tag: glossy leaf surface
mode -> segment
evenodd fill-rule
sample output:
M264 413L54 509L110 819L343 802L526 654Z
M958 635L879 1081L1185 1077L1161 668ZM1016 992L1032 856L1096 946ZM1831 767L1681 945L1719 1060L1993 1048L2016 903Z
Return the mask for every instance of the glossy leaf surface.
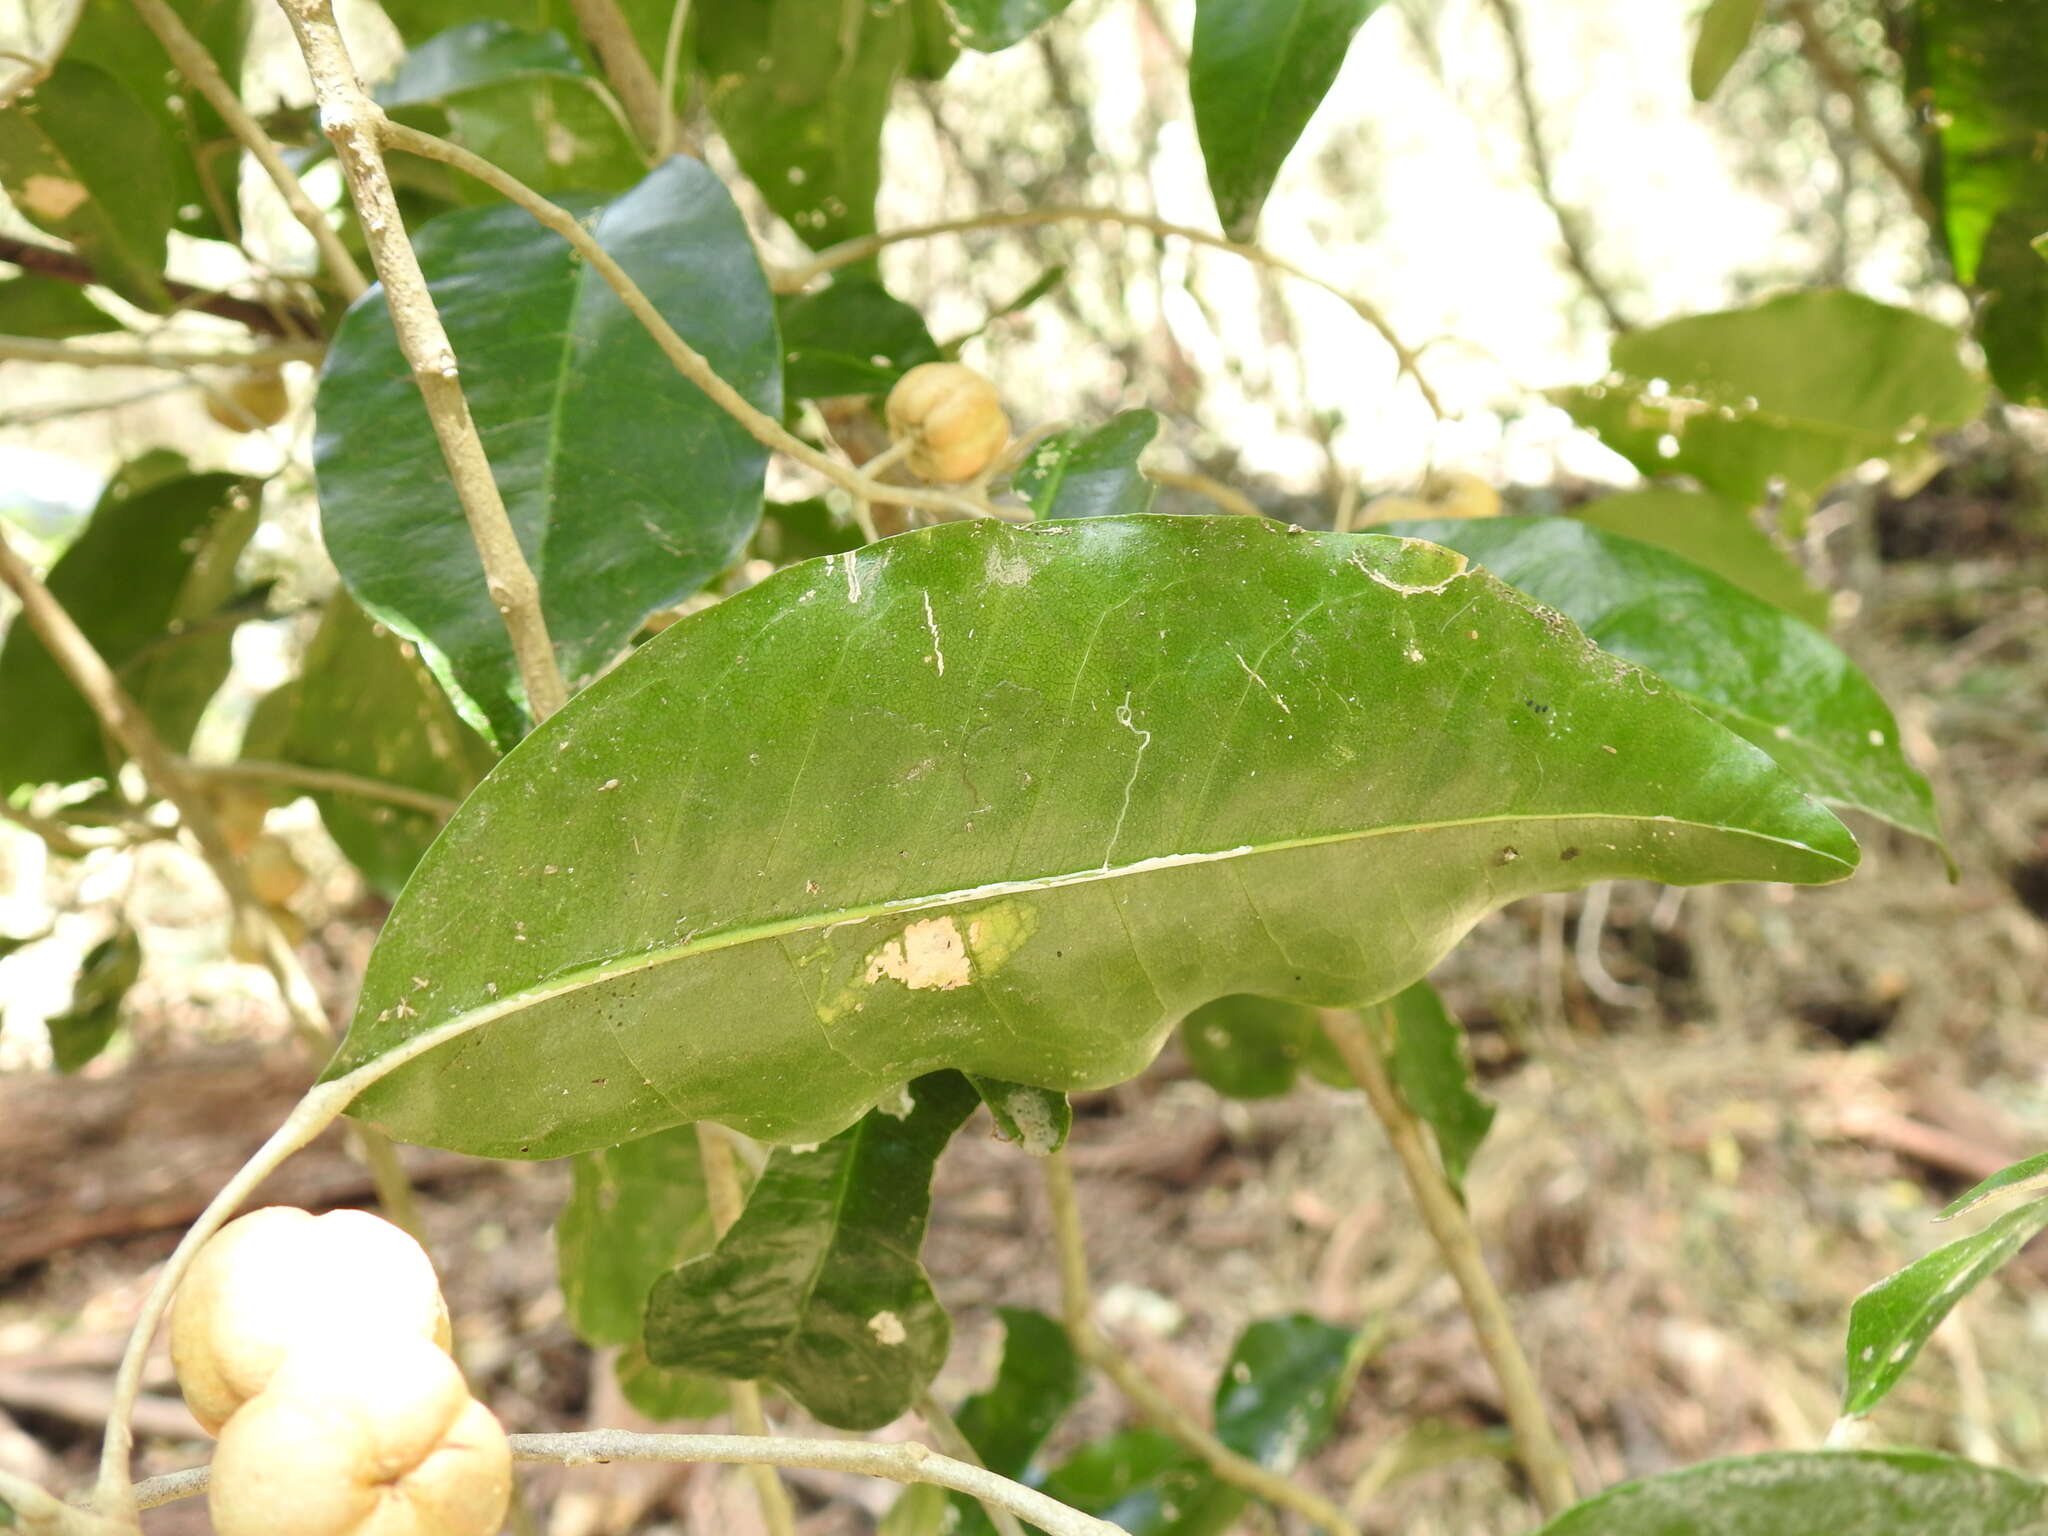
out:
M413 238L463 371L463 383L520 542L537 576L550 633L572 690L611 660L651 611L682 599L739 556L759 517L766 452L726 414L680 377L606 285L556 237L510 207L452 214L424 225ZM379 290L351 309L333 344L319 390L315 456L326 546L359 602L396 631L423 643L438 675L460 688L502 741L516 740L525 728L521 691L504 625L486 590L481 565ZM591 230L682 335L759 408L780 414L780 359L770 298L743 222L717 178L698 161L677 157L593 216Z
M1077 430L1055 433L1033 448L1013 477L1013 485L1042 520L1132 515L1149 511L1155 486L1140 473L1137 463L1158 432L1159 419L1155 412L1140 409L1122 412L1101 428L1085 432Z
M727 1397L723 1384L701 1374L663 1369L647 1360L641 1335L648 1295L655 1281L678 1265L710 1251L715 1241L694 1126L685 1125L618 1146L580 1154L571 1162L573 1190L556 1225L555 1236L562 1291L570 1325L587 1344L621 1348L616 1367L620 1388L632 1404L655 1419L705 1416L722 1411Z
M2048 1188L2048 1151L2011 1165L1979 1183L1945 1208L1936 1219L1942 1221L1950 1220L1993 1198Z
M911 7L902 0L880 5L844 5L841 0L727 0L697 9L693 18L698 62L706 78L706 101L737 161L772 207L814 248L874 231L874 198L880 183L881 130L896 80L909 68L914 40Z
M1232 1449L1275 1471L1288 1472L1328 1438L1342 1407L1342 1396L1358 1363L1359 1335L1302 1313L1254 1322L1241 1334L1219 1380L1213 1407L1216 1436Z
M1836 805L1852 807L1939 843L1941 836L1928 784L1904 757L1895 720L1872 685L1838 648L1810 627L1675 555L1566 518L1501 518L1392 524L1390 528L1459 549L1522 591L1564 613L1601 647L1650 669L1714 717L1773 756L1810 794Z
M795 399L886 393L906 370L919 364L939 360L941 355L918 311L892 296L875 280L857 277L844 278L821 290L784 301L778 307L785 358L785 392Z
M183 750L201 713L229 671L232 624L214 617L233 595L235 562L256 524L256 508L247 483L230 475L176 475L130 494L119 480L103 496L86 529L51 569L47 584L174 750ZM107 775L115 765L98 719L26 623L16 620L0 646L0 719L35 722L34 729L0 730L0 789L35 783L70 783Z
M2048 1487L2010 1473L1929 1452L1777 1452L1716 1461L1618 1487L1574 1507L1543 1527L1537 1536L1869 1536L2039 1536L2048 1529Z
M1973 4L1971 0L1919 0L1913 9L1914 45L1909 57L1915 99L1928 125L1927 187L1941 213L1942 229L1959 278L1984 295L1975 323L1994 379L2009 399L2038 405L2048 401L2048 273L2028 247L2048 229L2048 165L2040 154L2040 136L2048 118L2048 30L2029 6Z
M335 595L308 649L300 676L288 700L273 751L297 766L338 771L459 802L487 772L497 755L458 716L411 646L375 623L343 593ZM312 794L329 834L373 887L395 896L445 818L380 799L323 790Z
M1062 1091L1114 1083L1143 1070L1176 1020L1212 997L1246 991L1329 1005L1375 1002L1417 979L1484 913L1524 895L1606 879L1833 881L1858 857L1848 832L1763 756L1670 690L1448 550L1374 535L1315 535L1248 518L1145 517L1012 527L987 521L928 529L787 570L658 634L548 721L495 769L420 863L374 953L338 1073L451 1019L476 1027L372 1086L355 1110L400 1136L493 1155L550 1157L703 1117L785 1143L830 1136L906 1079L946 1066Z
M929 1212L931 1175L940 1152L979 1102L974 1090L956 1073L924 1075L832 1140L810 1149L777 1148L740 1216L712 1253L665 1274L653 1285L646 1316L647 1354L656 1365L774 1382L824 1423L847 1429L876 1429L908 1410L936 1375L950 1341L950 1324L918 1256Z
M1286 158L1336 78L1353 36L1379 0L1197 0L1189 68L1189 88L1209 183L1223 227L1234 240L1250 240L1262 208Z
M1575 418L1648 475L1691 474L1710 490L1751 507L1764 504L1774 478L1782 476L1790 509L1799 514L1826 485L1867 460L1903 461L1924 451L1928 435L1975 419L1986 403L1983 382L1962 360L1954 331L1922 316L1838 290L1787 294L1747 308L1685 318L1617 337L1610 356L1615 377L1601 385L1562 391L1558 397Z
M1419 981L1390 1000L1383 1012L1385 1047L1390 1073L1403 1100L1431 1129L1446 1176L1454 1189L1461 1189L1472 1158L1491 1126L1495 1107L1475 1094L1463 1031L1431 984Z
M138 934L124 923L115 934L94 947L87 955L75 981L70 1007L46 1020L54 1062L59 1071L68 1075L82 1069L105 1049L118 1029L122 1000L139 975L142 953Z
M1199 1458L1162 1431L1130 1428L1083 1447L1048 1475L1041 1490L1064 1503L1109 1521L1132 1536L1220 1536L1243 1513L1246 1495L1218 1481Z
M453 27L430 38L408 52L395 73L375 92L378 102L388 110L426 103L439 103L456 94L517 79L540 77L585 77L582 61L560 32L524 30L501 20L484 19Z
M2014 1209L1976 1233L1939 1248L1864 1291L1852 1306L1847 1341L1847 1375L1843 1406L1844 1415L1867 1414L1904 1375L1930 1335L1961 1298L2005 1264L2048 1224L2048 1198Z
M1792 559L1771 540L1742 503L1709 493L1654 487L1605 497L1570 509L1572 516L1597 528L1668 550L1814 627L1826 629L1829 595L1811 586Z
M1711 98L1748 45L1763 12L1763 0L1711 0L1701 16L1689 70L1689 85L1694 101L1705 102Z
M162 279L167 239L176 209L171 155L155 118L128 88L101 68L64 58L35 89L0 112L0 183L15 209L38 228L72 242L103 284L145 309L162 309L168 302Z
M1066 9L1072 0L943 0L953 17L956 33L962 43L979 51L995 51L1012 46Z

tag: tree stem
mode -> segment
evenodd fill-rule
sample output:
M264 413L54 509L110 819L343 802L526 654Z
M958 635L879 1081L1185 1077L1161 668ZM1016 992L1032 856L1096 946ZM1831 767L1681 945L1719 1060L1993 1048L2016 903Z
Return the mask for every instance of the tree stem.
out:
M917 1412L925 1421L942 1453L967 1464L980 1467L985 1464L952 1415L930 1390L919 1397ZM982 1501L984 1511L1000 1536L1024 1536L1023 1528L1014 1514L1000 1504Z
M1468 1212L1444 1176L1415 1116L1397 1093L1368 1025L1355 1013L1327 1009L1320 1014L1322 1027L1382 1124L1425 1223L1457 1285L1481 1347L1500 1386L1506 1412L1520 1458L1545 1514L1553 1516L1577 1501L1569 1463L1547 1415L1535 1376L1514 1332L1505 1303L1490 1274Z
M673 113L663 90L616 0L570 0L579 26L620 100L642 150L659 155L671 138Z
M1043 1159L1061 1283L1063 1321L1077 1355L1110 1378L1146 1419L1200 1457L1216 1477L1276 1506L1294 1511L1333 1536L1359 1536L1358 1528L1336 1503L1232 1450L1186 1412L1096 1330L1093 1321L1086 1255L1077 1193L1070 1161L1063 1149Z
M490 595L504 622L534 720L543 720L560 708L568 697L543 616L537 582L518 542L461 387L458 364L406 231L383 158L381 135L387 120L362 87L327 0L281 0L313 82L322 127L337 151L384 290L395 333L420 391L480 557Z
M265 760L241 759L230 762L198 762L180 758L179 767L189 775L212 779L268 782L310 790L355 796L408 809L445 820L459 807L456 799L402 785L339 771Z

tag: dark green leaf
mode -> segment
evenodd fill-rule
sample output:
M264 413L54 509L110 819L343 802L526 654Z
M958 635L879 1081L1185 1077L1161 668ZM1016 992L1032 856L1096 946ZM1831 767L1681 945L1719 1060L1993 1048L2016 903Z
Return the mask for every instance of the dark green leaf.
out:
M1006 1343L994 1385L963 1403L955 1419L985 1467L1011 1479L1022 1479L1049 1433L1078 1401L1084 1389L1084 1372L1063 1325L1035 1309L999 1308Z
M860 548L865 541L861 531L850 522L836 518L824 500L814 498L792 503L769 503L755 541L756 554L780 565L830 554L834 555Z
M2027 246L2048 227L2048 164L2040 153L2042 126L2048 123L2048 31L2025 5L1986 5L1974 0L1921 0L1913 7L1914 45L1908 56L1915 107L1929 130L1925 137L1928 190L1941 214L1941 229L1960 280L1983 295L1975 325L1994 379L2007 396L2022 403L2048 404L2048 272L2032 259Z
M948 73L961 49L954 22L944 0L909 0L912 18L912 50L907 72L914 80L937 81Z
M1385 1042L1390 1073L1402 1098L1431 1129L1447 1179L1460 1193L1471 1159L1492 1125L1495 1108L1472 1090L1472 1068L1466 1053L1463 1029L1449 1014L1436 990L1428 982L1418 982L1393 998L1385 1009L1389 1037Z
M462 92L532 77L586 78L581 59L560 32L522 30L503 21L486 19L451 28L422 43L407 54L395 73L375 92L377 101L388 110L425 103L439 103Z
M693 12L697 58L707 82L706 101L739 164L777 213L810 245L818 247L875 231L874 202L880 179L881 130L895 82L911 63L915 23L907 0L849 6L841 0L723 0Z
M244 742L244 753L255 758L269 753L299 766L342 772L459 802L487 772L496 755L459 717L410 644L376 624L343 593L333 598L307 651L300 678L280 710L289 710L273 744ZM444 817L384 800L322 790L313 795L329 834L372 886L394 896L440 828Z
M0 181L15 209L37 227L72 242L104 284L143 308L162 309L169 303L162 279L168 233L176 210L170 151L153 116L128 88L101 69L67 57L33 90L0 112Z
M2025 1193L2048 1186L2048 1151L2016 1163L1987 1178L1948 1205L1936 1219L1940 1221L1950 1220L1997 1196L2018 1192Z
M1001 1138L1019 1145L1028 1155L1047 1156L1064 1146L1072 1126L1072 1109L1066 1095L1057 1091L1006 1082L971 1073L968 1078L989 1109Z
M1287 1474L1328 1439L1360 1359L1361 1335L1325 1323L1305 1313L1251 1323L1239 1338L1219 1381L1213 1406L1216 1437L1233 1450L1273 1470Z
M228 475L202 475L159 481L131 495L111 485L84 532L49 572L49 588L132 692L168 745L182 751L206 704L228 672L231 626L206 622L233 594L233 564L254 527L257 511L248 483ZM0 731L0 793L33 783L70 783L107 775L114 765L98 719L27 625L16 621L0 648L0 719L35 722L35 729Z
M1897 724L1872 685L1841 651L1815 630L1714 575L1660 549L1561 518L1497 518L1389 524L1388 529L1457 548L1530 596L1561 611L1601 647L1656 672L1705 711L1773 756L1809 793L1834 805L1852 807L1940 844L1939 824L1926 780L1904 759ZM1528 704L1536 729L1553 729L1537 695Z
M1846 1536L2041 1536L2048 1528L2048 1487L2004 1471L1928 1452L1776 1452L1716 1461L1620 1486L1572 1508L1542 1528L1537 1536Z
M1219 218L1232 239L1250 240L1260 212L1286 158L1336 78L1352 38L1380 0L1197 0L1188 81L1198 136Z
M995 51L1010 47L1065 10L1072 0L945 0L946 7L951 11L959 40L967 46L983 52Z
M79 285L31 273L0 281L0 331L10 335L60 339L121 329L120 322L92 302Z
M1847 1372L1842 1413L1853 1417L1868 1413L1901 1379L1933 1331L1962 1297L1999 1269L2048 1224L2048 1198L2016 1208L1977 1233L1941 1247L1865 1290L1852 1305L1846 1348Z
M608 663L651 611L677 602L738 557L759 518L766 452L722 410L680 377L606 285L559 240L514 208L448 214L416 231L415 243L462 367L464 386L521 543L540 580L543 611L572 690ZM360 603L394 629L421 643L436 673L459 688L504 741L523 733L522 697L510 646L379 289L350 310L330 351L319 393L315 455L327 548ZM592 230L684 337L757 407L780 414L779 357L770 298L743 221L714 174L697 160L674 158L594 216Z
M580 1154L572 1162L573 1188L555 1229L562 1292L570 1325L587 1344L622 1348L616 1367L620 1386L630 1402L655 1419L707 1417L724 1409L725 1385L700 1374L663 1369L647 1361L642 1336L648 1294L655 1281L674 1267L709 1251L715 1239L693 1125L684 1125L614 1147Z
M1221 1536L1241 1514L1247 1501L1243 1493L1218 1481L1199 1458L1163 1432L1147 1429L1126 1430L1083 1447L1047 1477L1041 1490L1073 1508L1103 1518L1133 1536Z
M1041 519L1087 518L1139 514L1149 510L1155 487L1138 470L1138 461L1159 430L1159 417L1150 410L1124 411L1093 432L1074 430L1054 434L1035 447L1013 476L1013 485Z
M1849 834L1767 759L1674 692L1454 554L1409 540L1302 532L1254 518L1146 517L1016 526L980 521L931 528L783 571L664 630L552 717L481 784L422 861L381 935L337 1074L452 1019L488 1024L401 1067L357 1099L355 1111L400 1136L492 1155L556 1156L702 1117L775 1142L830 1136L906 1079L945 1066L1062 1091L1109 1085L1144 1069L1176 1020L1212 997L1245 990L1328 1006L1372 1003L1419 979L1481 915L1519 897L1608 879L1833 881L1858 858Z
M785 358L785 395L797 399L885 393L907 369L941 359L919 312L893 297L875 280L853 276L819 291L783 301L778 307Z
M123 999L139 974L142 955L138 934L124 923L115 934L94 947L87 955L74 985L70 1008L46 1020L56 1067L66 1075L80 1070L106 1049L118 1027Z
M1929 435L1973 420L1985 406L1984 383L1962 360L1954 331L1925 317L1842 291L1791 293L1745 309L1690 317L1620 336L1612 347L1613 380L1600 385L1563 391L1557 396L1577 420L1648 475L1691 474L1707 488L1747 506L1762 505L1779 479L1795 520L1827 484L1869 459L1906 462L1924 453Z
M1237 994L1216 999L1195 1010L1181 1022L1181 1039L1191 1067L1198 1077L1228 1098L1253 1099L1281 1096L1292 1089L1319 1030L1314 1009L1273 999Z
M1571 515L1598 528L1668 550L1818 629L1826 629L1829 595L1811 586L1791 557L1776 544L1741 503L1708 493L1658 487L1604 497L1571 509Z
M240 148L212 106L177 73L155 35L139 22L130 0L85 0L64 57L103 70L126 88L154 119L161 141L169 151L163 162L176 230L198 238L235 239ZM250 0L170 0L171 8L212 57L228 82L239 82L250 20Z
M929 1212L931 1175L940 1152L979 1101L972 1088L955 1072L922 1076L821 1147L775 1149L740 1217L712 1252L661 1277L653 1286L646 1317L647 1354L658 1365L775 1382L821 1421L846 1429L875 1429L904 1413L928 1386L945 1358L951 1326L918 1256Z
M1701 103L1710 99L1747 47L1763 12L1763 0L1710 0L1701 18L1690 65L1689 82L1693 99Z

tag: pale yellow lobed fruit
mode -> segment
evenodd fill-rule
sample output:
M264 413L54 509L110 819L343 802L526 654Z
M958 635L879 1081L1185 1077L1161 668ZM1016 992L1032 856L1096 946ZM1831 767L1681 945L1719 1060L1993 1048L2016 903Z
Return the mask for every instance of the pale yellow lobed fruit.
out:
M277 425L289 412L292 405L289 390L280 371L274 368L244 369L226 383L205 392L204 403L208 415L218 424L232 431L249 432Z
M1010 439L1010 426L993 383L975 371L957 363L926 363L910 369L898 381L887 398L885 412L891 437L909 444L906 461L913 473L929 482L954 484L972 480L995 462Z
M392 1335L318 1343L292 1352L261 1393L240 1408L222 1432L213 1457L208 1499L216 1536L495 1536L507 1513L511 1490L511 1457L505 1433L489 1410L471 1398L457 1368L446 1354L416 1336Z
M348 1209L318 1216L293 1207L267 1207L232 1221L202 1247L177 1292L169 1315L173 1365L189 1408L207 1432L217 1434L239 1407L262 1391L290 1352L308 1344L400 1335L430 1342L446 1352L451 1343L448 1313L429 1257L407 1233L373 1215Z

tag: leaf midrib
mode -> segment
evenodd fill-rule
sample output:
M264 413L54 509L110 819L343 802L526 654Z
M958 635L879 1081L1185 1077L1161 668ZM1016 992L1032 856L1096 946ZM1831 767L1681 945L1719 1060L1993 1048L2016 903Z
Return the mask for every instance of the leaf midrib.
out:
M1794 849L1838 864L1844 878L1855 866L1810 845L1786 838L1684 818L1622 813L1574 812L1566 813L1510 813L1342 831L1200 853L1154 856L1117 866L994 882L969 888L897 898L824 913L813 913L697 936L678 944L578 966L557 974L552 983L522 990L478 1008L464 1009L379 1048L366 1062L427 1033L446 1033L451 1040L483 1026L584 989L727 948L884 917L933 910L997 897L1143 875L1165 869L1386 837L1491 825L1569 822L1663 823ZM338 1059L329 1075L347 1067ZM374 1006L366 995L359 1007Z

